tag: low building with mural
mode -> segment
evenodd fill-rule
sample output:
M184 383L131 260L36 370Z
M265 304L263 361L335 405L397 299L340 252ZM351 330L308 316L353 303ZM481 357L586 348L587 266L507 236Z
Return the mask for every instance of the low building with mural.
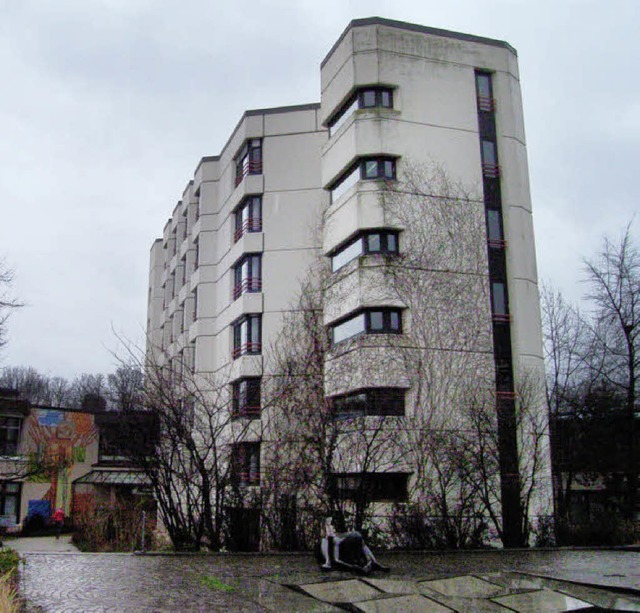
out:
M94 516L98 509L131 508L149 499L146 479L127 462L120 438L114 442L114 425L118 420L119 413L51 407L35 406L22 399L16 390L0 388L0 525L9 531L20 531L29 520L38 517L38 522L46 524L57 509L62 509L69 524L81 521L83 517Z

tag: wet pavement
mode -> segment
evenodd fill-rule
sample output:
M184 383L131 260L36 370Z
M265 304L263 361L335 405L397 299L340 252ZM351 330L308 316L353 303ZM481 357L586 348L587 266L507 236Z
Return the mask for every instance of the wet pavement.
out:
M640 553L601 550L509 551L434 553L389 553L380 555L381 562L392 567L392 573L359 577L343 572L323 573L310 555L154 555L51 553L24 553L20 587L30 613L59 612L98 612L229 611L276 611L280 613L312 611L464 611L517 611L530 612L586 610L617 610L640 611Z

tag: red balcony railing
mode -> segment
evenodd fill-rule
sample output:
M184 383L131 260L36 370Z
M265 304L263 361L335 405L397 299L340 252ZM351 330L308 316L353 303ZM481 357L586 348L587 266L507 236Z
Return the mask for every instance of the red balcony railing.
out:
M255 471L251 472L242 471L238 473L238 480L241 485L250 486L255 486L260 485L260 473Z
M509 314L498 314L494 313L492 317L494 322L499 323L508 323L512 320Z
M495 111L496 106L495 99L491 97L485 96L478 96L478 110L484 112L491 112Z
M501 173L499 165L495 164L483 163L482 168L483 176L489 178L495 178L499 177Z
M262 232L262 221L261 217L250 217L243 221L241 226L237 228L234 234L234 242L237 242L244 234L252 232Z
M490 248L501 249L505 249L508 243L504 240L498 239L488 239L488 244Z
M260 405L245 405L237 408L234 412L234 416L236 417L253 418L260 417L261 411Z
M498 401L511 401L515 400L516 396L515 392L511 391L497 391L496 393L496 397Z
M252 174L262 174L262 160L256 160L252 161L245 161L241 166L237 165L236 170L235 186L238 186L247 175Z
M262 283L260 277L249 277L234 286L233 295L234 300L244 293L251 293L260 292L262 289Z
M261 342L248 342L233 348L233 358L235 359L243 355L248 354L261 354Z

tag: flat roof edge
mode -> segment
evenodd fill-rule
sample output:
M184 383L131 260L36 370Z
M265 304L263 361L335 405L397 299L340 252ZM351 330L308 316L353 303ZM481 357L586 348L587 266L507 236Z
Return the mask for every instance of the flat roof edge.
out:
M360 27L372 25L381 25L391 27L438 36L501 47L508 50L517 56L517 51L510 44L505 41L474 35L426 26L378 17L371 17L367 18L354 19L347 26L320 64L321 68L325 65L329 58L337 48L351 29L355 27Z

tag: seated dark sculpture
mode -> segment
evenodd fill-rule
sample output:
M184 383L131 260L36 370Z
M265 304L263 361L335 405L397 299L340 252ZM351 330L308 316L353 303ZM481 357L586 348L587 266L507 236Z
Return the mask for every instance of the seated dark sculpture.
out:
M389 568L382 565L378 562L365 542L362 533L355 531L340 533L335 533L330 518L325 525L325 535L321 542L320 548L323 560L321 570L343 569L362 574L368 574L374 570L389 572Z

